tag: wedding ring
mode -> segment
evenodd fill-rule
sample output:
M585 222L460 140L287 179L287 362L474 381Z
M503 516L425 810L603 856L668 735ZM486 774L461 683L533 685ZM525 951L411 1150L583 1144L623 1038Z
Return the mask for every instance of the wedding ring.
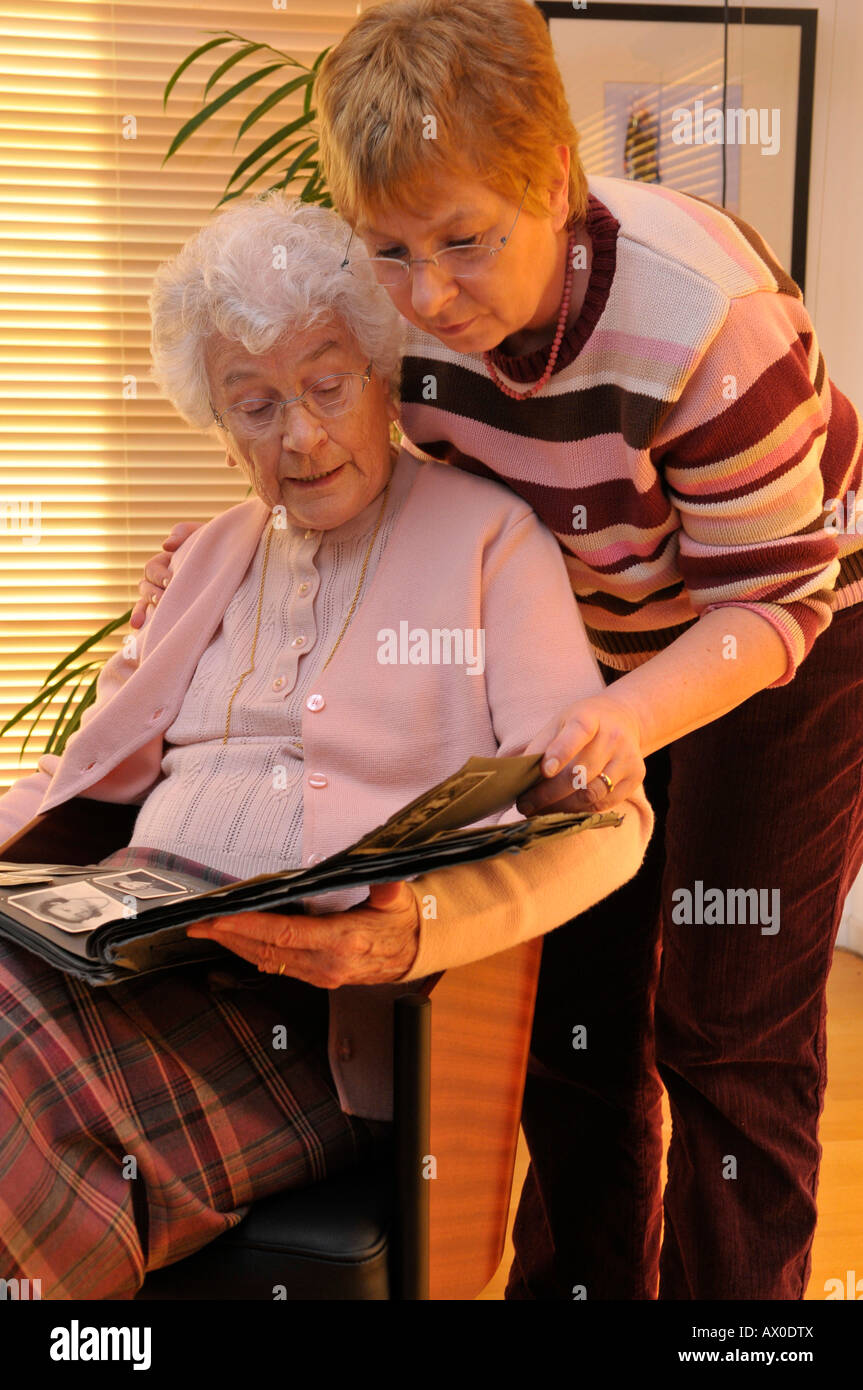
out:
M280 966L278 972L279 975L283 975L285 971L285 966L284 961Z
M601 780L606 784L607 790L610 793L613 789L614 785L613 781L609 778L605 772L600 772L598 775Z

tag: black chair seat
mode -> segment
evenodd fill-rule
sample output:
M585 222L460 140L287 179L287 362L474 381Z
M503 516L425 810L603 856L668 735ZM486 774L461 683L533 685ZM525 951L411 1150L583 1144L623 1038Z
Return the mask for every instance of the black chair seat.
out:
M386 1300L392 1297L389 1267L390 1230L393 1208L393 1166L379 1159L315 1185L257 1201L240 1224L190 1257L148 1275L137 1300L308 1300Z

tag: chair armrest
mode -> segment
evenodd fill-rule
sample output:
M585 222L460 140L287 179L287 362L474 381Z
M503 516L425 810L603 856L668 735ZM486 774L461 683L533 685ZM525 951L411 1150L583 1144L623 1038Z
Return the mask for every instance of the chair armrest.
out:
M87 864L97 863L114 851L128 845L140 806L121 803L104 802L84 797L76 797L36 816L0 846L0 859L15 862Z

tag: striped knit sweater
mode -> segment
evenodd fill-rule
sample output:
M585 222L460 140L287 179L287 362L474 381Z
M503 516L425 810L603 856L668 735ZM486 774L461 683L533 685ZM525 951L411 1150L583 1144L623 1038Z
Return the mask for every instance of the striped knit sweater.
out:
M856 497L863 513L863 424L853 405L831 382L800 291L754 228L711 203L661 186L590 176L589 232L594 255L583 309L565 337L552 378L532 400L512 401L491 381L479 355L459 353L411 326L403 368L401 416L406 447L481 475L500 479L527 501L559 540L595 655L607 668L632 670L678 637L701 614L730 604L757 611L780 633L789 656L786 670L773 686L787 684L836 610L863 600L863 515L854 517ZM513 359L496 348L491 356L503 378L520 389L541 377L549 351L545 348Z

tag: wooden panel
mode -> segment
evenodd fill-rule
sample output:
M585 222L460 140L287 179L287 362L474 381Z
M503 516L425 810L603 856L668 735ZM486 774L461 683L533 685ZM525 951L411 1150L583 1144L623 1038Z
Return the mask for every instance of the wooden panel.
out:
M493 1276L503 1253L542 942L541 937L479 962L445 972L432 987L431 1094L431 1153L436 1161L436 1176L430 1187L430 1299L473 1300Z

